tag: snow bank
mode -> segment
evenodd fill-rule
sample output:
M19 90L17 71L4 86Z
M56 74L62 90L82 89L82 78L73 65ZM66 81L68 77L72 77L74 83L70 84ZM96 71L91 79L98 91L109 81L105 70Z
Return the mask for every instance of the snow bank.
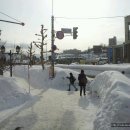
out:
M97 94L98 97L99 95L100 101L99 110L98 110L94 123L94 130L113 130L112 126L111 128L111 123L129 123L130 121L130 82L128 78L124 75L118 71L106 71L96 76L96 78L90 83L89 87L92 94ZM55 68L56 73L56 77L54 79L50 79L49 76L49 71L46 67L44 71L40 67L42 66L37 66L31 67L28 72L28 70L27 66L17 66L14 68L18 71L14 71L15 75L19 76L23 78L28 79L28 75L29 76L29 80L32 86L33 87L37 89L42 89L47 91L50 88L61 90L65 90L68 89L68 84L69 82L67 78L66 80L66 76L69 76L69 73L72 72L76 78L76 80L79 73L73 70L68 68L64 69L60 68ZM82 69L81 67L79 70ZM113 129L116 130L116 128ZM125 128L122 129L125 130ZM120 71L122 70L121 68Z
M56 66L58 67L72 69L81 71L79 70L84 69L85 73L90 76L95 76L101 73L101 72L108 71L118 71L120 72L125 71L125 75L130 76L130 64L112 64L98 65L84 65L80 64L76 65L69 65L57 64Z
M119 72L115 71L106 71L96 76L95 80L90 84L90 90L94 95L95 93L101 98L99 110L97 114L96 118L94 122L94 130L113 130L113 127L111 127L111 123L130 123L130 80L125 76ZM114 127L114 130L118 130L119 128ZM125 130L125 127L123 127L123 130ZM126 129L128 130L127 126Z
M79 73L70 69L55 68L56 77L53 79L49 78L49 67L45 67L45 71L44 69L43 71L41 66L33 66L29 68L29 71L27 66L15 66L15 68L13 74L16 76L23 78L27 80L29 80L30 84L33 88L40 89L42 89L46 91L50 88L61 90L65 90L68 89L69 80L65 77L69 76L69 73L72 72L74 76L78 79L78 76ZM76 79L76 85L78 82L78 80L77 81Z
M42 89L44 85L46 86L49 79L48 73L47 70L43 71L41 66L33 66L29 68L28 67L26 64L25 66L23 65L21 66L15 66L13 73L15 76L23 78L27 80L30 84L32 86L35 88L40 89Z
M18 84L16 84L16 80L15 78L5 77L0 76L0 111L11 108L18 106L26 102L29 98L29 94L23 89L18 86Z

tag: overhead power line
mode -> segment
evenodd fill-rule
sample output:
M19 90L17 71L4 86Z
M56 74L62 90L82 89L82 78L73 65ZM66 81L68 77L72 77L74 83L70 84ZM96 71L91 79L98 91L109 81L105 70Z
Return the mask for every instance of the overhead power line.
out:
M22 22L18 20L2 12L0 12L2 14L18 22Z
M76 20L74 19L81 20L94 19L106 19L115 18L126 17L124 16L112 16L108 17L87 17L83 18L77 17L56 17L54 18L65 19L69 19L72 20L70 19L74 20L72 19Z

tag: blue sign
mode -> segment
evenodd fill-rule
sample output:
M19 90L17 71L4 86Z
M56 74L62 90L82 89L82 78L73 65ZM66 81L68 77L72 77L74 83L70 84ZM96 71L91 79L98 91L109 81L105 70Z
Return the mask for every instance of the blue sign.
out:
M113 61L113 48L108 48L107 54L108 56L108 61L111 62Z

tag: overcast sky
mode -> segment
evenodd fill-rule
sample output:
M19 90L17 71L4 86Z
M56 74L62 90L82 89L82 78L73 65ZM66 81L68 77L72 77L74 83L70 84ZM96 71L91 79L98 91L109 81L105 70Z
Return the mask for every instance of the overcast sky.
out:
M61 40L55 39L55 43L60 50L61 51L67 49L71 49L75 48L79 49L84 50L88 49L88 47L93 47L93 45L97 45L102 44L108 45L108 39L114 37L112 36L117 36L117 41L124 41L124 17L111 18L93 19L87 19L90 18L111 17L116 16L125 16L130 15L130 10L129 6L130 4L130 0L53 0L53 14L55 18L54 23L55 31L59 31L62 28L69 28L78 27L78 38L75 40L73 40L72 36L68 36L64 37L65 38ZM4 13L20 21L25 23L25 26L14 24L0 22L0 28L2 31L1 39L8 42L17 43L25 43L29 44L33 41L39 38L33 34L40 33L41 25L42 24L49 30L47 31L48 37L46 39L48 43L48 48L50 48L51 43L50 39L51 35L51 27L52 5L52 0L0 0L0 12ZM8 20L17 22L16 21L0 13L0 19Z

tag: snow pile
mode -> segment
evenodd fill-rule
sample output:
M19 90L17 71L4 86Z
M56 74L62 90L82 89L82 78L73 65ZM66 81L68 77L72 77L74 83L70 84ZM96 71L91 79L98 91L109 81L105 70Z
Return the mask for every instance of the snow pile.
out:
M49 67L45 67L45 70L42 70L41 66L33 66L29 68L29 71L27 66L15 66L14 72L13 73L14 75L25 79L29 81L31 86L36 89L40 89L47 90L50 88L61 90L65 90L68 89L69 80L66 77L71 75L69 74L71 71L76 78L77 79L79 73L70 69L55 68L56 77L53 80L49 78ZM77 81L76 79L76 84L78 84L78 79Z
M24 103L28 100L30 96L29 95L24 89L20 88L16 82L15 78L5 77L0 76L0 111L11 108L18 106Z
M119 72L113 71L106 71L98 75L97 76L94 81L90 84L90 91L94 94L96 93L99 97L101 99L100 104L99 110L97 114L96 118L94 122L94 130L111 130L114 128L110 126L113 123L130 123L130 81L127 77L123 75ZM123 130L125 130L125 126L124 128L123 126ZM127 130L129 128L127 127L126 127ZM116 128L113 129L116 130ZM117 128L118 130L118 127Z
M42 89L44 85L46 86L48 82L49 78L47 70L45 70L43 71L41 67L42 66L33 66L29 68L28 68L27 64L26 66L22 65L23 66L15 66L13 74L18 77L20 77L26 79L30 84L32 86L37 89Z
M120 72L125 71L125 75L129 76L130 78L130 64L112 64L98 65L85 65L81 64L75 65L68 65L58 64L55 66L63 68L67 68L72 69L77 71L78 69L79 73L81 69L84 69L85 73L90 76L95 76L101 73L101 72L108 71L118 71Z
M55 66L56 76L54 79L50 79L49 76L49 71L48 67L45 67L45 70L42 70L41 66L36 66L30 67L28 70L28 66L15 66L14 70L13 71L13 76L18 76L16 77L0 77L0 110L11 108L18 106L22 104L27 100L29 96L27 92L22 88L28 88L29 85L21 78L25 79L30 83L31 87L31 94L35 92L40 92L40 95L42 92L46 92L44 98L48 95L53 94L59 98L56 99L60 99L59 96L62 98L63 92L64 90L68 89L68 85L69 81L66 77L70 75L69 74L71 71L76 78L77 80L79 72L75 69L67 69L69 68L64 69L56 67ZM130 123L130 80L124 75L118 71L105 71L105 72L98 74L94 80L89 84L88 83L89 89L92 93L92 95L96 95L100 98L94 98L95 101L100 100L99 108L96 117L94 121L94 129L92 130L113 130L113 127L111 127L111 123ZM86 99L87 98L81 98L73 95L75 100L79 98L79 101L84 101L82 102L85 106L87 100L94 99L90 97ZM86 119L91 117L88 117L91 112L93 113L94 106L90 112L89 109L85 109L88 114L86 115ZM47 101L45 106L48 105L48 100L50 96L47 96ZM68 97L68 94L66 98L72 101L68 98L72 98L72 96ZM55 89L58 90L62 90L62 92L53 90ZM114 130L118 130L118 126L117 129L115 126ZM56 101L61 102L61 99ZM97 111L97 107L96 106L96 110L95 113ZM88 126L87 122L86 120L86 125ZM124 128L123 126L123 130L125 130L125 126ZM83 69L81 67L79 70ZM78 80L75 81L78 83ZM90 121L93 122L93 119ZM127 130L129 128L127 127L126 127ZM54 94L58 93L58 95ZM66 94L66 90L65 93L63 94ZM90 95L85 95L88 96Z

